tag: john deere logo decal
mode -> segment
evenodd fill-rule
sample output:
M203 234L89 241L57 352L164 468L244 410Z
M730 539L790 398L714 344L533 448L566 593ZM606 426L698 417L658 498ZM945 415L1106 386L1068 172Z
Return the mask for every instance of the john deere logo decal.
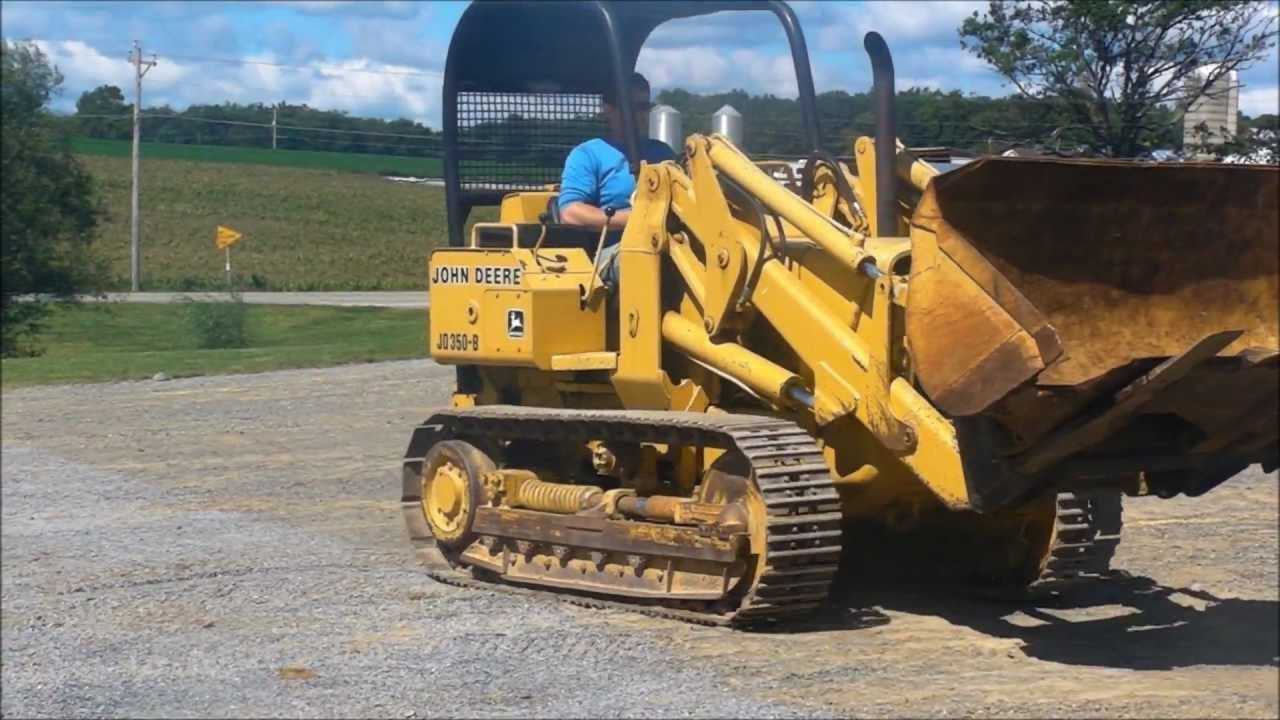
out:
M511 338L522 338L524 335L525 324L524 319L524 311L521 309L509 309L507 313L507 335Z

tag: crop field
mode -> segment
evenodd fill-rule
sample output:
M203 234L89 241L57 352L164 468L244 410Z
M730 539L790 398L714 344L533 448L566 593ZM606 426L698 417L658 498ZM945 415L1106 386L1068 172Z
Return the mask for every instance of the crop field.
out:
M142 284L143 290L193 290L224 288L224 255L213 246L216 225L230 226L245 235L231 250L237 284L252 290L426 290L426 258L431 247L447 242L443 188L395 183L377 176L344 171L168 159L143 158L140 197L141 214ZM129 224L130 164L128 156L79 155L95 179L107 217L99 228L96 248L109 267L111 291L129 289L130 228ZM493 213L473 212L472 220L492 219Z
M442 177L441 160L436 158L297 150L273 150L262 148L143 142L139 153L144 160L169 159L224 163L249 164L421 177ZM132 145L129 141L85 138L72 138L72 150L79 154L130 158Z

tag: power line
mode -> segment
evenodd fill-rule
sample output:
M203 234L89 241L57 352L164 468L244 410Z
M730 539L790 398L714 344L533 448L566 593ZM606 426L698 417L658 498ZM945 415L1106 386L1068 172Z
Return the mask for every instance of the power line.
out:
M438 144L440 140L438 133L433 135L430 129L419 135L359 130L350 130L277 124L276 128L300 131L340 134L349 134L431 141ZM273 124L247 121L242 121L151 113L142 113L141 117L145 119L162 120L175 120L224 125L255 127L270 129ZM132 115L82 114L60 116L67 120L87 119L126 120ZM395 144L400 147L405 145Z
M349 130L334 128L311 127L282 124L277 124L276 127L283 129L342 134L348 134L403 138L420 140L433 138L430 129L426 130L424 134L411 134L358 130ZM142 117L152 119L166 119L239 126L271 128L273 124L267 123L207 118L195 116L171 115L148 113L144 113Z
M421 155L410 155L411 157L438 158L441 150L438 146L434 148L418 145L407 145L384 143L373 143L365 141L360 141L358 147L392 148L411 151L422 151ZM310 145L351 147L349 145L342 145L340 141L319 139L289 135L280 135L278 139L304 142ZM349 150L344 152L340 151L329 151L332 152L341 152L341 154L369 154ZM298 150L307 148L294 148Z
M429 146L441 147L442 139L440 135L427 133L418 135L386 132L313 127L277 124L276 128L296 131L326 133L340 135L358 135L374 137L384 137L423 141ZM209 124L253 127L269 129L273 126L269 123L206 118L146 113L142 117L153 119L165 119L189 121ZM460 142L469 148L486 147L509 148L511 143L500 138L488 139L466 138ZM536 149L558 148L561 146L526 142L525 147ZM382 144L387 147L414 147L403 143ZM321 142L310 138L308 142ZM296 139L301 139L294 136L287 136Z

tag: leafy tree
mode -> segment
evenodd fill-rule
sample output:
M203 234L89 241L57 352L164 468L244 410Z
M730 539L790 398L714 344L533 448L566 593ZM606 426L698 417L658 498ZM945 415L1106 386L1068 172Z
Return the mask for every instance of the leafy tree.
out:
M273 109L278 113L278 148L297 149L425 157L440 157L442 136L421 124L407 119L389 120L348 116L345 112L319 110L303 105L224 102L220 104L195 104L181 111L165 106L144 108L141 136L143 142L271 147ZM118 88L104 85L83 94L77 102L76 114L62 119L72 133L94 137L127 140L132 136L130 119L110 120L96 116L130 114L132 109Z
M126 103L122 90L118 87L110 85L102 85L92 90L84 92L76 102L77 128L80 133L96 138L128 139L130 131L129 121L124 118L132 112L131 104Z
M1112 157L1132 157L1153 144L1153 140L1181 120L1181 113L1161 113L1160 108L1173 105L1183 109L1204 95L1217 80L1232 71L1239 71L1262 59L1276 43L1276 13L1271 3L1210 0L1092 0L1088 2L1063 2L1059 0L991 1L987 13L966 18L959 31L963 46L1007 78L1024 96L1050 103L1068 115L1094 149Z
M1190 141L1184 149L1210 155L1219 160L1230 158L1248 158L1250 162L1260 162L1274 164L1280 161L1280 118L1273 114L1264 114L1252 119L1239 112L1237 130L1233 136L1224 127L1215 131L1202 122L1192 130Z
M44 301L17 301L17 295L46 292L61 301L74 301L74 294L96 289L101 271L88 252L99 216L90 177L71 155L66 139L45 106L63 79L34 43L10 43L6 40L0 47L0 177L3 187L0 203L0 356L34 352L29 343L50 306Z

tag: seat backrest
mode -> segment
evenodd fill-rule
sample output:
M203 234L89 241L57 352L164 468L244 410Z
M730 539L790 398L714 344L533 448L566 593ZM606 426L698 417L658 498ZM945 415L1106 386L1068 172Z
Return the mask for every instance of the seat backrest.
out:
M513 223L478 227L476 237L478 247L492 249L508 249L512 248L511 227L515 226L517 233L517 246L523 248L532 248L542 234L543 226L537 223ZM598 230L581 226L556 223L551 223L546 226L546 236L542 243L542 248L580 248L593 256L599 237Z

